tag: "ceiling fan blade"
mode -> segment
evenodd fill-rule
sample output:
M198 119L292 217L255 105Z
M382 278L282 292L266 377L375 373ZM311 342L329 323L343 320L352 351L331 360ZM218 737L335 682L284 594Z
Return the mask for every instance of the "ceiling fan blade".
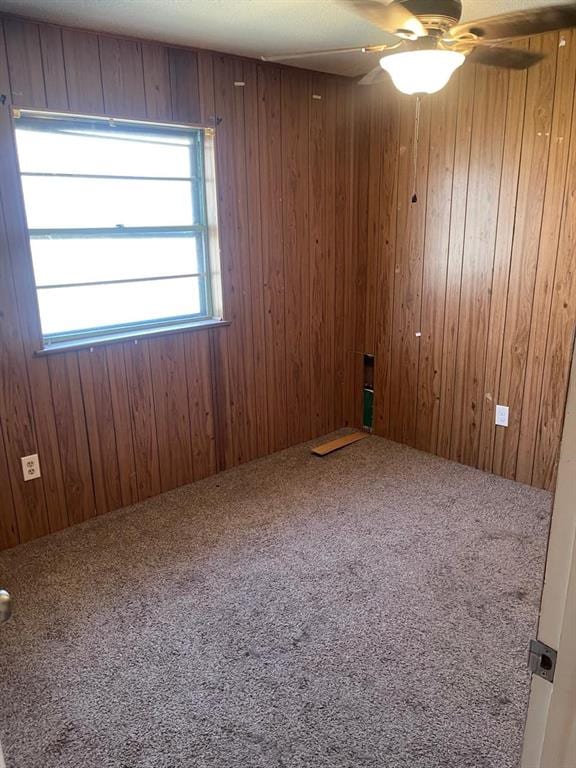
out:
M359 85L371 85L379 83L389 79L389 75L379 66L377 66L368 73L361 79L358 82Z
M394 35L400 32L408 33L404 36L412 38L428 35L420 20L405 7L394 2L390 3L385 0L341 0L346 6L384 31Z
M483 46L478 46L467 56L467 60L473 63L496 67L500 67L508 69L521 70L528 69L546 57L542 54L516 48L510 48Z
M260 60L271 62L281 62L287 60L311 57L312 56L316 56L334 54L340 54L358 52L368 52L374 50L378 50L386 48L386 46L366 46L362 47L339 48L310 51L295 53L278 54L271 56L262 56Z
M499 39L529 36L576 26L576 2L568 5L557 5L530 10L526 10L478 20L455 26L448 32L448 38L454 38L471 34L483 39Z

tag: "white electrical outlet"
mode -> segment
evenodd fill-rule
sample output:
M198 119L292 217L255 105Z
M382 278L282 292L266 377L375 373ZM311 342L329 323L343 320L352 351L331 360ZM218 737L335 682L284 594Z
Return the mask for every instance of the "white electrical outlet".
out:
M497 426L508 427L509 421L509 407L504 405L496 405L495 419L495 423Z
M24 479L26 481L32 480L41 477L39 458L37 454L33 454L21 458L22 467Z

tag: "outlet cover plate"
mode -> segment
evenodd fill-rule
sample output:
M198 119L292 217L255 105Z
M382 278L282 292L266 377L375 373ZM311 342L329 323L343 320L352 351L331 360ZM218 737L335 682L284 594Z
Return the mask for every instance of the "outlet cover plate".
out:
M497 426L508 427L509 423L509 407L504 405L496 405L495 419L495 423Z
M23 473L24 481L32 480L40 477L41 476L39 460L38 454L32 454L21 458L22 469Z

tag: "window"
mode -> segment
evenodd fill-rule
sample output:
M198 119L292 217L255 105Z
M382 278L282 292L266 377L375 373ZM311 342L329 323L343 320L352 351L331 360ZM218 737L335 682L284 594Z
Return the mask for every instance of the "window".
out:
M26 112L21 111L15 121L18 152L42 331L45 345L157 328L177 327L213 317L209 256L209 229L205 175L205 144L208 133L203 129Z

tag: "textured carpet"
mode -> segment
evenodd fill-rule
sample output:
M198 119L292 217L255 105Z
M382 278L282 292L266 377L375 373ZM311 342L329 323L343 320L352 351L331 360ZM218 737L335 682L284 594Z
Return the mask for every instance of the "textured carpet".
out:
M373 437L322 459L300 446L0 555L0 581L15 597L15 618L0 629L0 731L9 768L498 768L517 766L528 694L527 647L535 628L545 553L550 495Z

